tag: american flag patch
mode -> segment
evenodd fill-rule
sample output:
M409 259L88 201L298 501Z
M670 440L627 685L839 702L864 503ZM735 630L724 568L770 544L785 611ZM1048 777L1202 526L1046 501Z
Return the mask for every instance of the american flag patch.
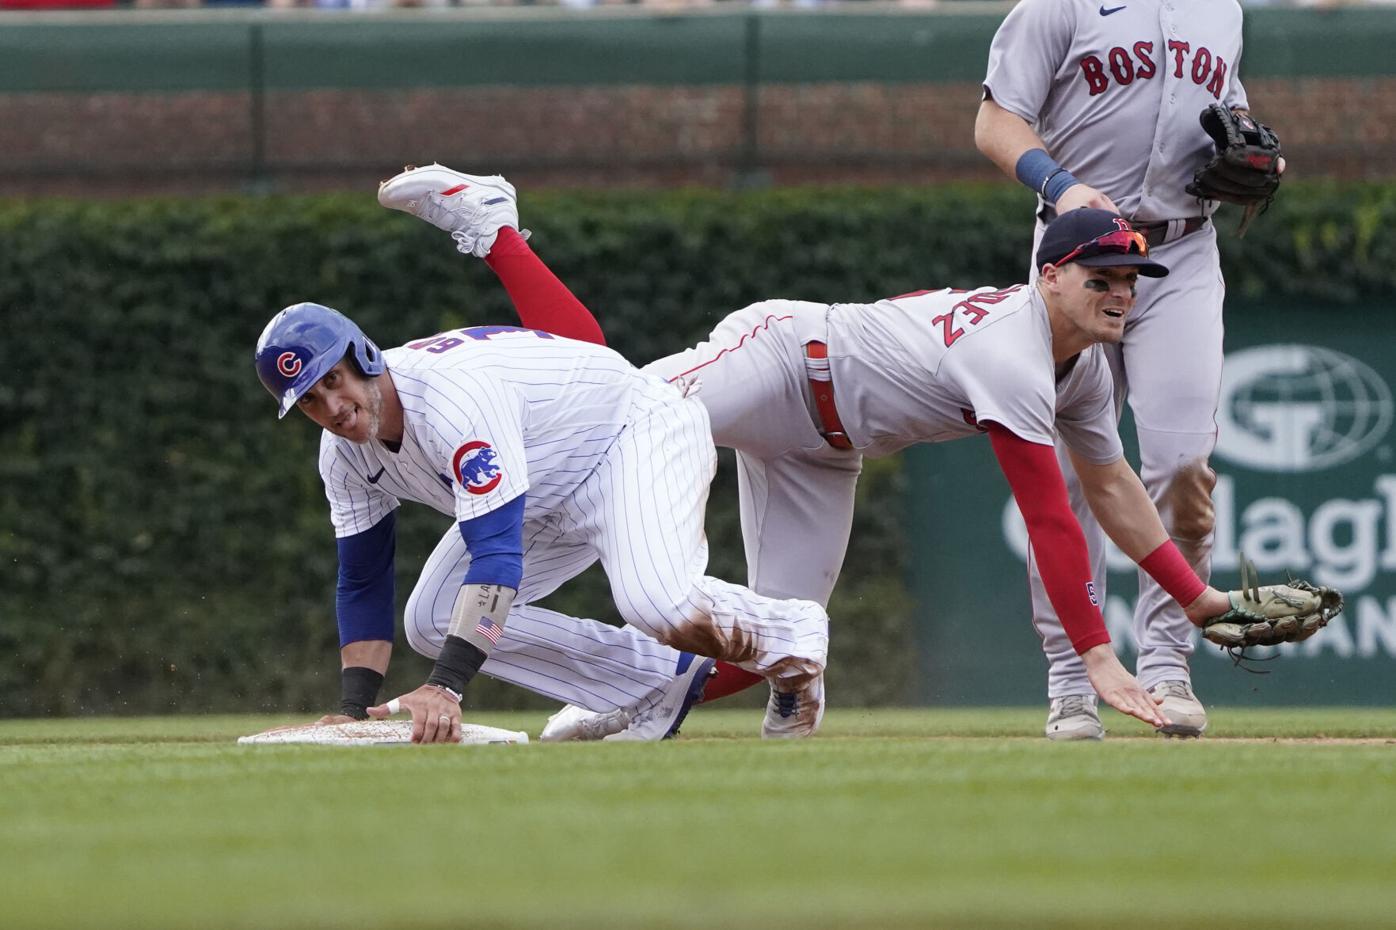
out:
M475 632L489 639L491 643L497 645L503 630L501 626L495 623L490 618L485 618L476 625Z

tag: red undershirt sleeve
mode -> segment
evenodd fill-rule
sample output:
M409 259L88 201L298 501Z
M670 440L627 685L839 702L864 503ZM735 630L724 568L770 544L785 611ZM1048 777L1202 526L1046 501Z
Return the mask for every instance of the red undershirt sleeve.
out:
M1203 594L1208 586L1195 572L1171 540L1166 540L1138 564L1181 606L1186 607Z
M1053 447L1020 438L998 423L986 423L992 447L1026 524L1030 541L1049 598L1077 654L1110 641L1099 606L1095 602L1088 552L1083 531L1070 508L1067 490Z
M605 337L595 317L553 273L513 228L505 227L500 229L496 240L485 261L498 277L509 295L524 326L560 336L601 345L606 345Z

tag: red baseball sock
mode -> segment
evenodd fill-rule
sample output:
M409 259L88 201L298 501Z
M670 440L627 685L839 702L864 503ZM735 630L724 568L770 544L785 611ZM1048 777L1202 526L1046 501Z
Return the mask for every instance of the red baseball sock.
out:
M744 690L765 680L762 676L725 662L717 661L714 674L710 676L703 692L702 702L706 703Z
M495 243L485 261L498 276L509 295L524 326L556 335L602 345L606 344L604 335L595 317L535 254L516 230L505 226L499 230Z

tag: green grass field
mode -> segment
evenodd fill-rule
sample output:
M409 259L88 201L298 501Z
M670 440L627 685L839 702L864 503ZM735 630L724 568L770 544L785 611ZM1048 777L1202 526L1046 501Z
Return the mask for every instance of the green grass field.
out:
M761 928L890 927L1396 927L1396 710L1213 711L1214 738L1189 742L1160 740L1113 714L1105 743L1057 745L1038 738L1042 712L1034 710L833 711L820 738L801 743L761 743L758 712L706 710L691 717L682 739L662 744L588 744L428 748L238 747L233 737L287 721L260 716L0 722L0 817L5 845L0 881L0 927L376 928L489 927ZM466 713L472 721L538 731L541 715Z

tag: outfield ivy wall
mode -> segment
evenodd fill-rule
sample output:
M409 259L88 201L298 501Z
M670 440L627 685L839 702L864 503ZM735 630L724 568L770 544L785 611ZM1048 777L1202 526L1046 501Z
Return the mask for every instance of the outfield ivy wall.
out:
M85 202L43 200L0 204L0 615L0 715L311 709L328 706L338 693L333 614L334 545L315 465L316 430L296 415L279 422L250 365L254 340L273 311L296 300L318 300L350 313L385 346L458 325L513 320L507 301L483 263L458 255L444 235L409 218L383 211L365 196ZM1018 282L1026 267L1032 199L1015 187L785 190L746 194L694 192L524 196L522 207L536 247L599 315L614 347L641 362L685 346L732 309L769 296L853 302L925 287ZM1358 328L1372 303L1396 304L1396 187L1295 185L1243 240L1224 239L1232 328L1262 318L1267 304L1319 298L1339 310L1315 325ZM906 526L906 476L895 458L867 468L849 560L835 602L831 692L843 704L899 702L919 696L913 630L938 611L932 595L914 599L906 581L912 558L958 558L954 527ZM731 470L725 459L709 516L714 572L738 580L743 573ZM420 562L450 522L409 505L400 524L399 603L405 600ZM553 606L614 620L601 579L593 572L554 597ZM473 706L533 706L540 703L516 689L483 681L471 690ZM427 667L401 644L389 687L414 683ZM974 637L971 622L952 635Z

